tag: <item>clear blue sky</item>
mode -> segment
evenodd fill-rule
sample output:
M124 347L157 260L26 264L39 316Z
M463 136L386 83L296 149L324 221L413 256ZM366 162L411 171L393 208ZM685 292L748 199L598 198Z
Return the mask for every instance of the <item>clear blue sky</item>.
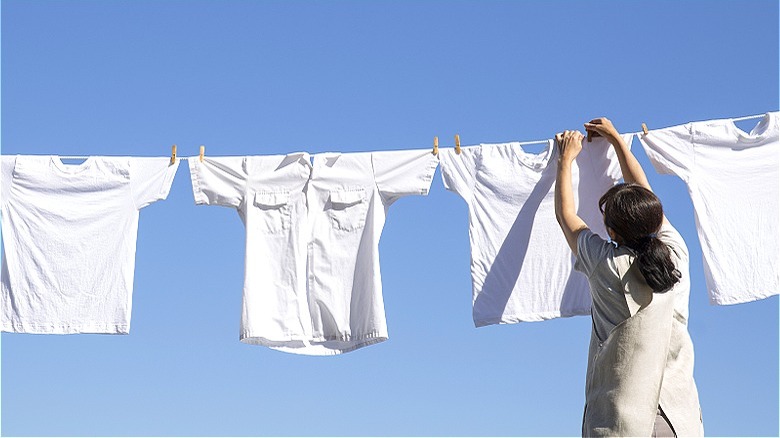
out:
M458 132L464 144L544 139L596 116L609 116L622 131L639 131L642 121L654 128L701 120L757 114L778 109L778 1L595 2L487 1L452 2L104 1L2 1L2 154L167 155L175 142L181 156L195 155L203 143L209 156L429 148L435 135L448 147ZM169 198L141 211L131 335L2 335L2 435L579 435L590 319L582 317L474 329L472 321L466 203L443 189L438 170L429 197L405 197L391 208L380 246L389 341L336 357L300 357L238 342L245 233L237 213L222 207L195 207L187 167L181 165ZM691 203L682 180L654 173L638 141L633 145L671 219L684 235L691 251L690 329L696 352L695 370L707 435L778 435L778 296L741 306L709 306ZM762 245L760 234L745 244Z

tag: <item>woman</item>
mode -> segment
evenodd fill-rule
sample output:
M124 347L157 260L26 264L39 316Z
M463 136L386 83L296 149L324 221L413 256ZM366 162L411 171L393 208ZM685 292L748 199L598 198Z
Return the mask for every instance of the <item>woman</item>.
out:
M569 130L555 136L560 148L555 196L556 216L570 247L576 256L575 268L588 276L592 299L592 329L586 380L586 403L583 421L583 436L703 436L703 431L698 396L693 377L693 346L687 330L688 300L690 287L687 248L681 236L665 218L660 202L651 190L644 171L609 120L601 117L583 125L588 133L605 137L612 145L618 158L625 182L608 190L599 201L610 242L591 232L576 212L572 182L571 166L582 148L582 133Z

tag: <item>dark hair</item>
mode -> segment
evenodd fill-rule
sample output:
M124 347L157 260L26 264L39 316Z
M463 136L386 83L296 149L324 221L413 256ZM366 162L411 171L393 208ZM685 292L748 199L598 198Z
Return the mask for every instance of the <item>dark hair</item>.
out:
M653 192L637 184L629 183L622 183L616 185L607 191L599 200L599 206L604 216L604 224L622 238L622 243L635 251L637 255L638 266L648 285L656 292L662 292L668 290L680 280L681 274L676 268L671 258L670 248L657 238L656 234L662 225L663 213L661 202Z

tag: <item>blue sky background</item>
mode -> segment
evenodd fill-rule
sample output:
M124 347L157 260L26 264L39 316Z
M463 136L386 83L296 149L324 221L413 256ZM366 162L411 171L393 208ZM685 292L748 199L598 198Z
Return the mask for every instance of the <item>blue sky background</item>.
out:
M313 153L429 148L435 135L448 147L458 132L464 144L545 139L597 116L609 116L621 131L638 131L643 121L652 129L701 120L757 114L778 109L778 1L595 2L563 1L352 2L198 1L2 1L2 154L168 156L171 144L178 143L180 156L195 155L202 143L209 155L279 154L303 150ZM182 165L168 199L143 209L140 219L131 335L2 335L2 435L579 435L590 319L582 317L474 329L472 320L466 204L456 195L444 190L438 170L429 197L406 197L392 207L380 244L384 295L391 340L336 357L305 357L238 342L245 234L237 213L222 207L195 207L187 167ZM707 435L778 436L778 296L741 306L709 306L691 203L681 179L655 174L637 141L633 146L670 218L686 239L691 252L690 330L695 346L697 379ZM762 245L762 235L753 235L746 245ZM738 124L749 132L755 121Z

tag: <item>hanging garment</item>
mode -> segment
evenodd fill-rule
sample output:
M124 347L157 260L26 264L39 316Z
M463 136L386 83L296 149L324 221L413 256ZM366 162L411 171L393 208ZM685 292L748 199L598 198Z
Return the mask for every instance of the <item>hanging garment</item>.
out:
M170 158L90 157L80 165L66 165L56 156L20 156L2 156L2 226L3 248L2 275L2 331L49 334L90 333L129 334L137 233L140 208L167 197L179 163L170 164Z
M461 196L469 207L469 231L471 250L471 273L473 288L473 318L476 326L544 320L559 317L589 314L591 305L586 277L573 271L573 257L557 222L554 211L554 190L557 154L553 140L549 140L545 151L539 154L525 152L519 143L488 144L464 147L459 155L452 148L440 149L443 182L445 187ZM611 145L604 138L596 138L591 142L586 142L572 169L572 176L578 215L595 231L606 237L603 219L598 208L598 198L622 177L618 161ZM622 136L629 146L632 138L631 134Z
M587 275L593 300L592 318L593 322L588 357L586 380L586 404L583 422L583 436L651 436L659 409L663 411L677 436L703 436L703 427L698 395L694 379L694 356L693 345L687 329L690 282L688 251L682 236L666 221L658 233L658 238L670 247L672 260L681 274L680 281L665 293L654 293L646 283L637 265L634 251L624 246L617 247L589 230L582 231L578 236L576 269Z
M744 303L776 295L780 290L780 189L780 143L778 139L778 112L766 114L751 132L747 133L738 128L731 119L696 122L652 131L638 137L658 173L678 175L687 185L696 216L696 224L703 255L705 277L711 303L721 305Z
M262 345L286 352L315 355L339 354L386 340L388 336L381 287L378 244L388 209L393 202L406 195L427 195L439 159L428 151L390 151L367 153L324 153L311 157L305 153L270 156L235 157L205 157L201 163L196 157L189 161L196 204L229 206L237 210L246 228L246 262L240 340L245 343Z

